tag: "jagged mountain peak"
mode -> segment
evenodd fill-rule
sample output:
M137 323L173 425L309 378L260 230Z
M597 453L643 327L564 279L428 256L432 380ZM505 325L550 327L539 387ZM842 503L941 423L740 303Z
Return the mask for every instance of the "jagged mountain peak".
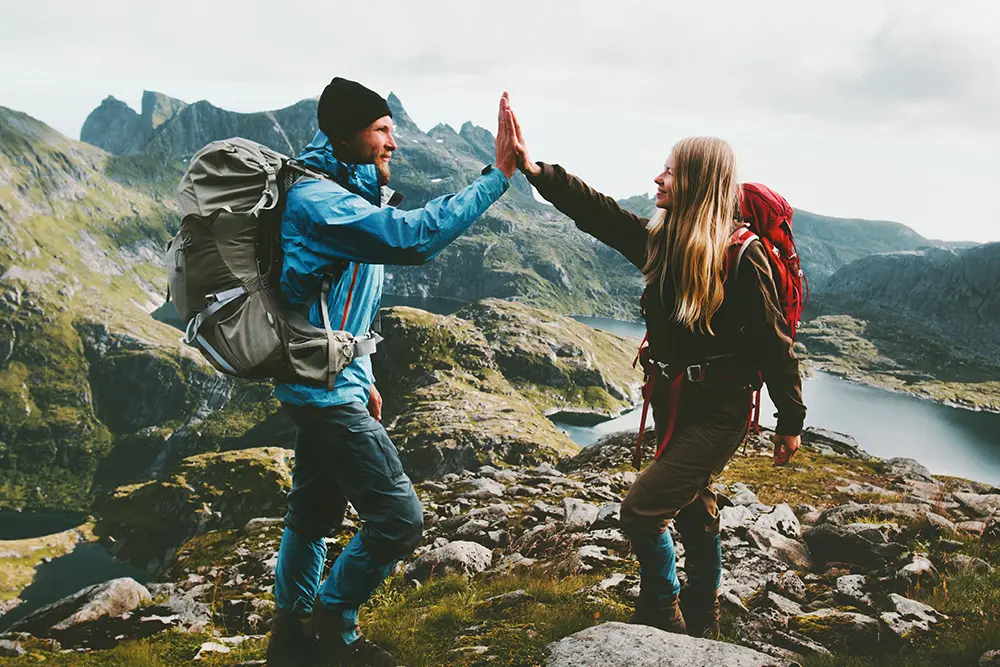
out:
M183 101L154 91L144 90L142 98L142 117L145 123L153 130L169 120L188 105Z
M393 116L393 121L396 127L403 130L423 133L416 124L409 116L405 110L400 99L391 91L387 98L387 102Z

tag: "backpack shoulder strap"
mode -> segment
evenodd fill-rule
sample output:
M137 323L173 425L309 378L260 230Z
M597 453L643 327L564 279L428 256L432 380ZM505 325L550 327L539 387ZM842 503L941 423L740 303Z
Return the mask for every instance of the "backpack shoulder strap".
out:
M755 233L746 225L741 225L733 234L730 242L729 271L732 276L734 281L738 279L738 269L746 252L753 241L759 240L759 236Z

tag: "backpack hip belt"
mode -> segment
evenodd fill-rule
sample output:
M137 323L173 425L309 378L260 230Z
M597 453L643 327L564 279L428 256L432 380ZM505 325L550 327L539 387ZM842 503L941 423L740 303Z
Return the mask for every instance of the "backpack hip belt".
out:
M644 369L645 381L643 388L643 405L639 431L633 454L632 464L637 470L641 467L642 457L642 441L649 409L658 378L663 377L670 384L667 399L667 421L663 437L654 455L654 459L658 459L666 449L673 434L676 423L684 383L695 383L707 386L735 386L758 393L761 386L761 378L758 372L739 362L736 354L719 355L707 358L698 363L689 365L664 363L651 358L648 354L640 354L640 360Z

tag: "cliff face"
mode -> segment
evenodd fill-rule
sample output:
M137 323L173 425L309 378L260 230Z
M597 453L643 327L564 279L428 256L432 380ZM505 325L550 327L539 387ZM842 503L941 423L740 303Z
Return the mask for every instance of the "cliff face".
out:
M1000 243L992 243L960 251L937 249L878 255L863 258L844 267L831 277L824 292L840 302L847 311L864 306L869 311L880 309L909 318L915 327L925 328L943 337L964 350L969 355L995 361L1000 357Z

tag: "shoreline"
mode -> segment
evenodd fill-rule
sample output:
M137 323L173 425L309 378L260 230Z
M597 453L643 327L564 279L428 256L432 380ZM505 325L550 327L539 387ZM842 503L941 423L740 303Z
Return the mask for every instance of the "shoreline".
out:
M805 373L821 372L847 382L860 386L865 386L912 397L916 399L932 402L946 407L966 410L970 412L980 412L992 414L1000 414L1000 405L993 407L989 405L969 405L951 400L936 397L927 393L926 389L901 387L885 381L880 374L861 371L857 369L847 369L829 362L815 359L808 356L802 356Z

